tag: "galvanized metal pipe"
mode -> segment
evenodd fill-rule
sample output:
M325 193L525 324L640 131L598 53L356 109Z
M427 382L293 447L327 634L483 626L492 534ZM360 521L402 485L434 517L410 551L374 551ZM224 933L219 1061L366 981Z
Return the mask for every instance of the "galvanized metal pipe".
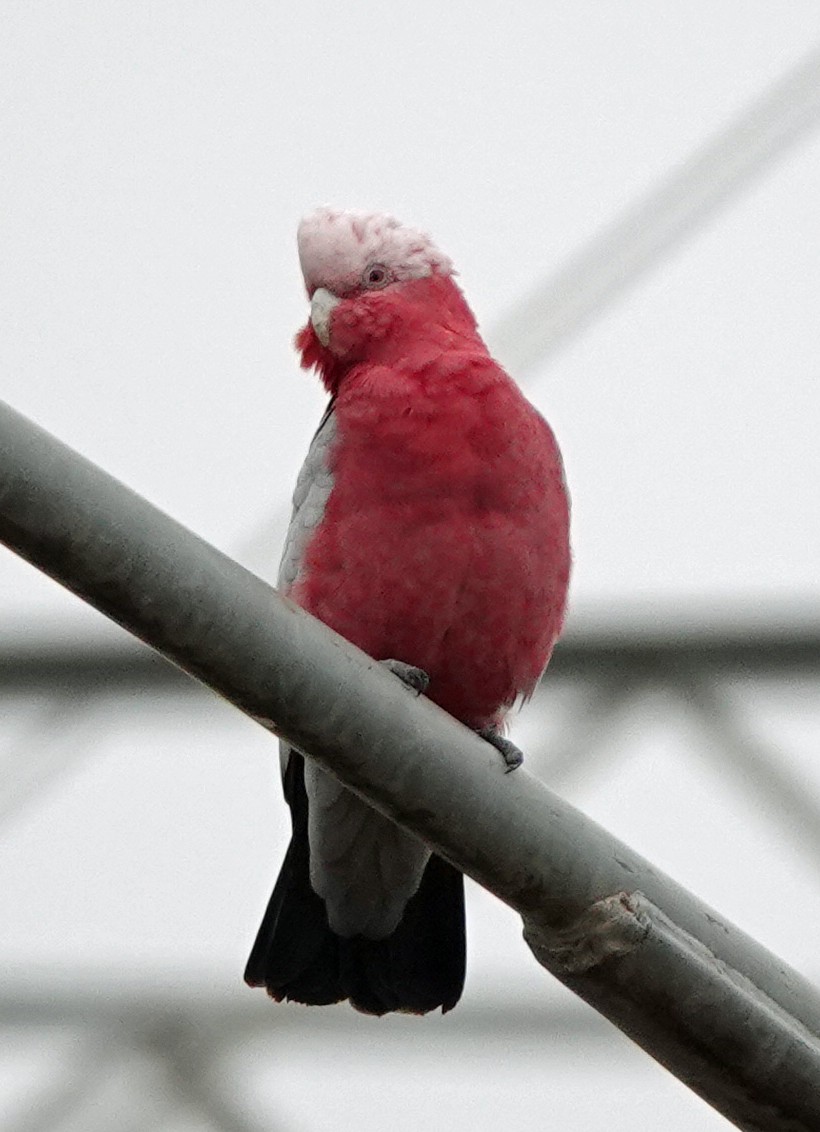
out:
M425 699L418 699L384 669L273 591L264 583L13 410L0 404L0 540L260 722L321 763L380 810L404 825L523 915L529 942L542 963L741 1129L816 1132L820 1127L820 995L803 978L525 772L505 775L495 751Z

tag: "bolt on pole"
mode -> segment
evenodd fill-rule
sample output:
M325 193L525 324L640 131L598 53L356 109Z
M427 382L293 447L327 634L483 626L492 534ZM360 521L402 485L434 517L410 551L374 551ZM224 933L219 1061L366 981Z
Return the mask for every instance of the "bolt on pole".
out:
M253 575L25 418L0 403L0 540L273 732L315 760L395 822L411 831L522 915L528 942L540 962L742 1130L816 1132L820 1127L820 994L798 974L524 771L508 775L493 749L430 702L416 697L387 671Z

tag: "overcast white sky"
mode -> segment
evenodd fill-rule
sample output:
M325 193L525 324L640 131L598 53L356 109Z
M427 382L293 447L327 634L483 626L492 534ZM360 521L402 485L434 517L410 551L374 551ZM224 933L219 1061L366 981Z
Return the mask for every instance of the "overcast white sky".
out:
M0 186L0 367L3 397L221 547L239 553L284 502L323 402L317 382L296 369L290 339L306 315L293 242L298 217L318 202L387 210L430 229L459 266L463 286L486 330L614 217L802 57L820 36L820 8L811 0L776 6L745 2L611 5L589 1L570 4L284 4L224 3L5 5L0 50L0 124L7 158ZM820 598L817 422L820 368L818 166L820 135L808 135L527 382L531 395L555 426L565 453L575 509L575 609L609 609L626 599L659 598L676 610L690 598ZM78 604L4 552L0 556L0 614L11 633L35 617L67 617ZM254 551L258 570L274 564L278 545Z
M429 229L457 264L465 291L488 334L521 299L820 42L817 0L693 0L685 4L567 0L551 3L174 2L139 4L4 2L0 19L0 395L215 544L271 574L280 551L269 520L282 512L324 400L316 380L298 371L290 341L307 314L294 247L298 217L319 203L386 210ZM575 616L686 615L820 618L820 458L817 437L820 408L820 132L808 134L527 380L527 390L559 434L574 500ZM286 834L268 777L270 738L220 704L191 717L171 705L114 704L65 734L66 754L88 745L95 757L4 834L2 961L18 975L88 964L114 976L147 969L174 986L208 969L210 988L238 993L244 940L254 929L272 835L278 855ZM652 703L613 740L612 770L580 781L574 796L587 810L798 966L816 973L816 947L804 926L819 916L815 870L770 828L745 796L727 798L698 765L688 725L661 720ZM496 1062L474 1049L446 1084L433 1080L416 1043L416 1062L378 1068L392 1084L369 1099L358 1127L456 1127L456 1114L491 1132L517 1099L517 1129L542 1128L545 1094L567 1130L650 1128L661 1110L665 1127L700 1132L725 1126L645 1058L602 1060L591 1090L587 1064L567 1043L544 1072L539 1047ZM513 917L486 895L472 893L470 996L515 994L564 1003L553 984L532 971ZM0 642L98 631L97 616L0 547ZM311 1045L289 1048L262 1087L294 1129L326 1127L327 1108L310 1083L320 1024ZM795 768L816 786L816 692L800 687L758 706L764 728L786 737ZM331 1039L318 1061L337 1066L331 1088L361 1101L369 1031L359 1030L347 1065ZM5 714L5 738L24 743L31 705L20 704ZM0 1058L0 1097L19 1077ZM761 890L783 900L776 917Z

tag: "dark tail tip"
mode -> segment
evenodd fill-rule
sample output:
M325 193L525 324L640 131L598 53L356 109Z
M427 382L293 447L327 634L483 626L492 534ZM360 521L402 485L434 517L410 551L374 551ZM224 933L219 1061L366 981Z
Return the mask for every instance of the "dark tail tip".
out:
M326 1005L349 999L354 1009L376 1016L395 1011L423 1014L439 1008L446 1013L460 1000L465 976L465 937L463 877L453 866L433 855L396 931L387 939L341 938L330 930L323 900L310 887L307 824L307 799L304 788L302 757L291 754L285 784L293 820L293 836L246 967L244 979L248 985L264 987L276 1001L288 1000L310 1005Z
M454 1007L462 994L465 972L465 948L463 879L460 873L435 855L428 864L419 889L409 903L398 929L388 939L340 938L328 926L323 902L310 888L293 891L290 851L264 918L245 971L245 981L251 986L263 986L276 1001L288 1000L311 1005L326 1005L349 999L353 1007L363 1013L381 1015L395 1011L423 1014L440 1008L445 1013Z

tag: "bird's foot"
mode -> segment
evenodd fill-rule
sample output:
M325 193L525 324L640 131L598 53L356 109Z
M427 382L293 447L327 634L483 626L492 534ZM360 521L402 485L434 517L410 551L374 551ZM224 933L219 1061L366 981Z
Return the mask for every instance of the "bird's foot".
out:
M477 730L477 734L491 744L501 755L505 763L506 768L505 773L509 773L521 766L524 760L523 752L510 740L500 734L495 728L489 727Z
M421 668L393 659L387 659L379 662L395 675L408 687L419 695L424 694L429 686L430 679L428 674Z

